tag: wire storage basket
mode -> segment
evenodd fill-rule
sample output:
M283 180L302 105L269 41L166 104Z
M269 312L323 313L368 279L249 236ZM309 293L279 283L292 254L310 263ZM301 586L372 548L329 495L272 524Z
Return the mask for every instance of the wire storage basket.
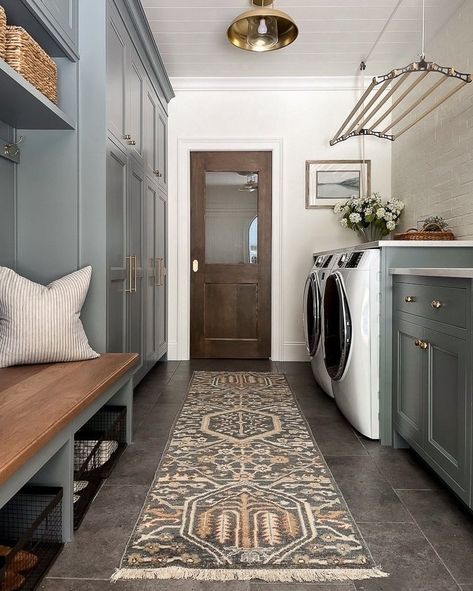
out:
M53 487L25 486L0 511L0 591L31 591L37 588L40 582L49 569L63 546L62 539L62 504L63 492L61 488Z
M0 5L0 59L5 59L6 45L6 29L7 25L6 14L4 8Z
M126 407L106 405L91 418L75 435L74 448L74 528L78 527L104 479L109 477L118 459L126 447Z
M56 105L58 101L57 88L57 68L56 64L46 53L34 39L30 36L28 32L21 27L15 26L6 26L6 40L5 61L16 71Z

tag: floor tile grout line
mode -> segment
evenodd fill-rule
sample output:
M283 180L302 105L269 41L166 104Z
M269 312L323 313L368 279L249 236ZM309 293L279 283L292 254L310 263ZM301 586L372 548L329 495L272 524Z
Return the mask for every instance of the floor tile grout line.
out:
M411 517L414 523L417 527L428 544L432 549L435 554L438 558L441 563L444 567L460 590L461 590L460 584L449 568L425 533L417 520L407 506L403 501L400 495L397 493L396 489L393 489L396 495L407 512ZM397 489L398 490L402 489Z

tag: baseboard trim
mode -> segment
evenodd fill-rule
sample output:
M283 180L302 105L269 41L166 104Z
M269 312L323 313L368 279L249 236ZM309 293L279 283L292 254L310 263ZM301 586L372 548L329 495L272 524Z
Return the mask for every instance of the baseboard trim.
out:
M306 347L304 342L285 342L283 346L283 359L280 361L303 361L308 362L310 359L307 353Z

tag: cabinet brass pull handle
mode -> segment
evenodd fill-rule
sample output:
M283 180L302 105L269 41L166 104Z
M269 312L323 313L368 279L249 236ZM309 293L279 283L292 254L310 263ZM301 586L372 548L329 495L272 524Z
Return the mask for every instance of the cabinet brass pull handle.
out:
M130 290L134 293L138 292L137 291L137 257L134 255L130 257L132 259L133 265L133 285Z
M157 286L161 285L160 284L159 282L160 280L160 262L159 264L160 259L159 258L155 258L154 260L155 270L155 276L154 274L155 280L154 285Z
M440 309L443 305L443 303L439 300L433 300L431 303L431 307L434 309Z
M416 298L413 296L406 296L404 299L406 303L411 303L416 301Z
M423 350L424 350L428 349L429 345L430 344L426 341L420 340L421 339L416 339L415 342L415 346L420 348Z
M194 273L198 272L199 266L198 260L196 259L194 259L192 265L192 269Z
M125 281L125 293L132 293L132 287L131 289L132 281L132 269L131 256L126 256L126 272L127 278ZM127 285L128 282L128 287Z

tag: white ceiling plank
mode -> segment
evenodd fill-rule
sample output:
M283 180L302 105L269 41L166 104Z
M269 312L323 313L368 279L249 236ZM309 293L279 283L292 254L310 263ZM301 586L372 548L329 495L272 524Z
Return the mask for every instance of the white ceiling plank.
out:
M272 53L256 54L239 50L230 45L226 38L226 29L235 16L251 7L251 0L141 0L168 72L171 77L314 76L356 76L361 59L370 54L367 72L372 76L417 59L420 49L421 17L422 0L404 0L386 27L389 17L399 0L276 0L275 7L288 12L297 22L300 33L296 42L286 49ZM427 41L439 32L465 0L426 0L426 21ZM373 46L384 27L384 32L373 50Z

